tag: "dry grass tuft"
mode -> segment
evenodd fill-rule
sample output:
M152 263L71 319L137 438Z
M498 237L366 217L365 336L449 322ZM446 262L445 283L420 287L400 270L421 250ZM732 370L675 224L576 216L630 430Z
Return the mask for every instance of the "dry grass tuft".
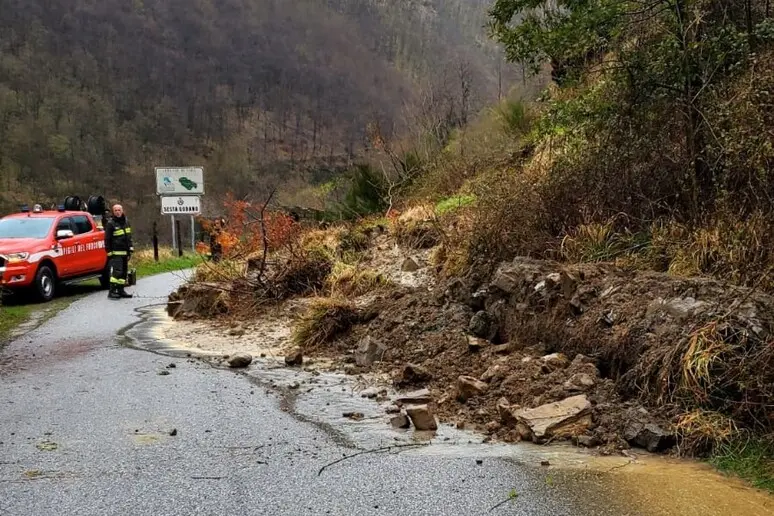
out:
M739 436L739 430L734 420L717 412L698 409L679 416L675 429L680 437L680 454L694 456L704 456L731 442Z
M374 270L346 264L342 262L339 262L334 265L333 269L326 280L326 285L333 296L356 297L381 289L389 285L389 281L380 273Z
M692 393L695 399L699 401L708 401L707 389L713 382L712 372L720 365L725 355L733 351L732 346L725 342L719 330L718 321L712 321L692 332L688 341L688 346L681 360L681 388Z
M304 349L312 349L330 341L338 335L348 330L358 319L358 313L352 303L336 298L319 298L314 300L293 331L293 342Z
M244 276L247 264L244 260L223 260L216 263L207 261L203 262L196 270L193 279L194 282L203 282L205 283L223 281L232 281Z

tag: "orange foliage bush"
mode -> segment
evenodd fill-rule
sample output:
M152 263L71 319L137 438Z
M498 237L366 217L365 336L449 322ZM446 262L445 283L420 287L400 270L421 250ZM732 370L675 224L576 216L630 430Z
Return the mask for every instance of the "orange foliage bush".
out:
M230 258L244 257L263 250L264 242L264 236L261 223L261 216L262 204L254 205L247 201L236 199L229 193L223 203L227 213L223 219L214 221L210 220L202 220L201 224L204 230L215 238L216 242L220 245L223 255ZM268 251L274 251L284 248L292 250L294 243L300 234L301 228L290 216L284 213L266 209L263 214L263 223Z

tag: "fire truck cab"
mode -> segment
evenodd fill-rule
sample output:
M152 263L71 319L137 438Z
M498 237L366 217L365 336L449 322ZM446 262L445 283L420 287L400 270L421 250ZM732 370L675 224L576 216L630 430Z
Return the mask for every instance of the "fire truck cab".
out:
M98 278L104 289L109 283L108 258L105 248L104 231L93 215L86 211L66 210L64 204L55 210L45 210L38 204L31 209L25 206L17 213L0 218L0 288L14 290L31 290L40 301L50 301L55 296L58 286Z

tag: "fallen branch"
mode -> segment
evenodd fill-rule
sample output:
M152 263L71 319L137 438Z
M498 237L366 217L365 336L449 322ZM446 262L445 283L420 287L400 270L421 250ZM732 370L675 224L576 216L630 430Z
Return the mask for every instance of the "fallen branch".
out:
M416 448L430 445L432 443L415 443L411 444L394 445L362 451L351 455L345 456L337 460L324 465L318 472L319 477L325 469L349 459L363 455L391 451L395 449Z

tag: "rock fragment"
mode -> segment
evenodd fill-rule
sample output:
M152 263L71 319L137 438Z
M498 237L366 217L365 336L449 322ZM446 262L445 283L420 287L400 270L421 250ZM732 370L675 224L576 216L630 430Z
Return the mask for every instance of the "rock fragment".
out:
M542 442L551 437L568 438L582 434L591 426L591 404L585 395L577 395L560 401L543 405L530 409L524 409L514 412L514 417L518 420L517 426L523 438L529 437L535 442Z
M238 352L228 358L228 364L230 368L245 368L249 366L253 360L252 355L242 352Z
M461 402L465 402L469 399L480 395L486 392L489 388L488 384L470 376L459 376L457 383L457 397Z
M386 347L375 339L369 335L364 337L359 341L358 346L355 352L355 361L358 366L363 367L370 367L374 363L382 360L386 351Z
M301 366L303 363L303 353L300 347L296 347L291 350L289 354L285 356L284 360L286 365L291 366Z
M406 408L407 414L415 428L420 431L433 431L437 430L437 423L432 411L428 405L413 405Z

